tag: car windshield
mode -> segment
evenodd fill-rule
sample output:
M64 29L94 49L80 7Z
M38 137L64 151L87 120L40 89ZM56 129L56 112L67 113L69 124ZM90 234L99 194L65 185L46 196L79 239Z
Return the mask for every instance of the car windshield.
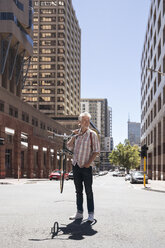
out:
M135 175L138 176L143 176L145 174L142 172L135 172Z

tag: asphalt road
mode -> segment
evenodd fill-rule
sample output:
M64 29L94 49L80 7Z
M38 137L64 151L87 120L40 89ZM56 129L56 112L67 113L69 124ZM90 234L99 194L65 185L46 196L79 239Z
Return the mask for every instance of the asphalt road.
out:
M81 247L98 248L102 247L111 248L165 248L165 194L156 192L145 191L138 187L133 186L122 178L115 178L110 174L107 175L94 178L95 214L96 221L92 226L84 220L87 218L86 202L84 199L84 219L82 222L78 221L74 222L69 220L69 216L75 213L76 209L75 202L75 193L73 181L66 181L64 187L64 192L60 195L59 188L59 182L55 181L30 181L26 184L8 185L0 185L0 248L44 248L55 247L62 248L73 247L77 248ZM59 224L60 229L57 236L51 239L50 230L56 220Z

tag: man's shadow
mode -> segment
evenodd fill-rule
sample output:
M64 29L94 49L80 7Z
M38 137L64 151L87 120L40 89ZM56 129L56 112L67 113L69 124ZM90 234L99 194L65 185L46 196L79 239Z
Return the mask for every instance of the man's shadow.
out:
M58 239L64 239L62 235L69 235L69 237L65 238L65 239L80 240L84 239L84 236L92 236L96 234L97 232L96 230L92 229L92 226L97 223L97 220L94 220L92 223L87 221L88 220L83 220L83 222L80 218L80 220L75 220L71 223L67 224L69 225L62 224L62 226L58 226L58 230L56 230L57 232L53 237L54 239L57 235ZM29 239L29 241L46 241L51 239L51 237L47 237L47 238L38 239L38 238Z
M75 220L71 223L67 225L64 227L59 226L59 232L58 236L63 235L69 235L68 239L79 240L85 239L84 238L84 236L92 236L96 234L98 232L91 227L95 224L96 224L97 221L95 219L93 223L86 221L82 221L80 218L79 220ZM63 233L60 233L61 232Z

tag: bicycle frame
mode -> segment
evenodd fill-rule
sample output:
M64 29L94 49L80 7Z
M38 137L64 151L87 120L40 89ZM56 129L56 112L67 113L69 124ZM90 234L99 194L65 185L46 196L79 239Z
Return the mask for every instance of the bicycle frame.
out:
M73 135L74 134L68 135L60 135L53 132L47 131L49 132L53 134L53 135L58 137L63 138L63 146L61 150L59 152L60 159L59 162L59 168L61 173L60 178L60 193L64 192L63 191L64 183L64 179L66 171L66 164L67 160L66 156L67 154L71 155L74 153L68 149L67 146L67 142Z

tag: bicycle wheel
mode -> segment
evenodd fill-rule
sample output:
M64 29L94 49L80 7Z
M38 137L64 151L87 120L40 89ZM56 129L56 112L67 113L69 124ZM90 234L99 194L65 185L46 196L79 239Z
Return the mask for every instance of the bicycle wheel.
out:
M63 156L65 155L61 155L60 162L60 174L61 172L60 177L60 193L64 192L63 191L64 183L64 177L65 171L64 164L65 160Z
M58 234L59 227L58 222L55 222L53 228L51 228L52 240L54 237L55 236Z

